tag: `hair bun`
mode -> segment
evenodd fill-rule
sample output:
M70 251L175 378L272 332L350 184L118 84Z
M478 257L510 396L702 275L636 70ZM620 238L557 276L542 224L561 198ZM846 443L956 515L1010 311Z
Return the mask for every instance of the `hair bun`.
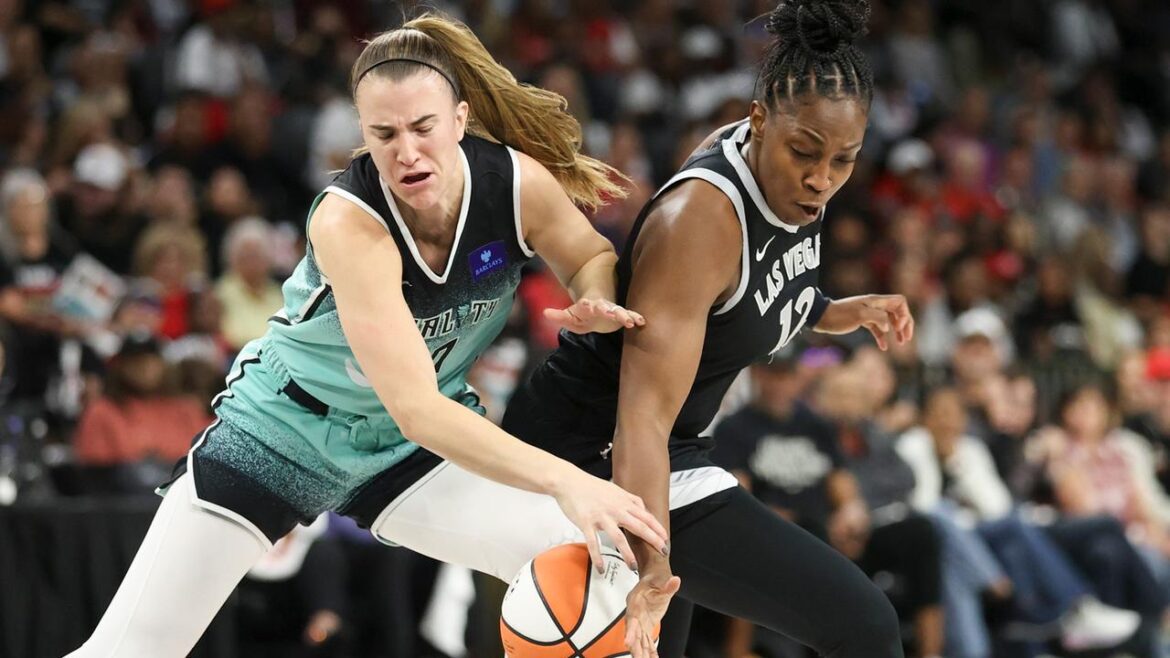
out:
M813 53L827 55L852 44L865 33L870 10L868 0L783 0L769 15L766 27L767 31L777 36L781 45L799 46Z

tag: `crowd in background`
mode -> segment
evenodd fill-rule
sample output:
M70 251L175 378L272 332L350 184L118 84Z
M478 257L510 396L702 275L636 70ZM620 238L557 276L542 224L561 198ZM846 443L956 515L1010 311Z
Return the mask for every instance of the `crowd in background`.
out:
M852 179L827 210L821 278L825 294L901 293L918 319L914 341L880 353L866 334L830 338L805 331L796 345L745 373L726 402L715 455L768 505L841 549L889 593L903 617L910 655L944 635L948 658L1022 657L1122 643L1131 655L1159 657L1170 589L1170 38L1170 5L1156 0L874 0L866 47L877 82L865 145ZM304 221L312 200L361 142L346 78L365 37L400 23L415 4L361 0L0 0L0 463L0 504L57 497L151 491L211 418L210 405L238 348L265 331L267 318L281 306L280 283L304 252ZM639 208L713 129L746 116L757 63L770 39L760 19L776 0L469 0L427 3L465 21L517 78L561 93L583 127L584 149L631 176L631 193L591 217L619 249ZM471 375L497 419L516 381L557 343L540 310L567 301L552 275L535 263L524 278L509 326ZM329 586L346 579L317 576L297 596L269 596L248 628L344 656L355 647L329 641L357 623L352 592ZM789 644L738 622L699 615L695 656L797 655ZM354 529L310 532L298 569L346 570L353 555L327 548ZM429 640L451 654L469 650L435 630ZM275 618L298 620L292 629L265 626Z

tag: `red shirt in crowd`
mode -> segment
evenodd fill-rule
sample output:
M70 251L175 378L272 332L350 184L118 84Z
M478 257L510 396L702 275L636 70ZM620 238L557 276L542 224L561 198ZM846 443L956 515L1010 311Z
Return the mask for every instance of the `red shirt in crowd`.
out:
M128 399L119 403L103 396L90 404L82 414L74 439L74 451L78 463L88 465L107 465L138 462L150 458L172 461L182 457L190 448L193 437L210 423L211 418L204 405L189 398L164 398Z

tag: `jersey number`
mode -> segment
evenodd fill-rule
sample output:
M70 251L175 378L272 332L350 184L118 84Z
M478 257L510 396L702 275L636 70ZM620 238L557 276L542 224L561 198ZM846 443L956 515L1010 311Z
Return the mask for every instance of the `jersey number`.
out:
M440 346L433 351L431 356L435 366L436 374L440 371L445 361L453 350L459 338L455 338Z
M793 299L789 299L780 312L780 323L781 329L780 338L773 352L782 349L803 327L813 306L815 298L815 287L805 287L795 301L795 310L800 316L795 326L792 325L793 307Z

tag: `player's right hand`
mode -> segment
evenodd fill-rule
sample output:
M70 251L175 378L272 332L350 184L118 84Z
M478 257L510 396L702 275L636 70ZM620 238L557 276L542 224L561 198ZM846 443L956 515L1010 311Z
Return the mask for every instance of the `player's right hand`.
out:
M625 642L632 658L658 658L656 639L656 632L674 594L678 592L681 585L680 578L671 574L669 568L642 573L639 582L627 597L626 626Z
M630 569L637 569L637 563L634 553L621 529L624 529L665 555L668 551L669 534L652 513L647 510L641 498L608 481L592 476L578 469L573 469L555 495L558 504L569 519L583 532L592 562L599 573L604 571L604 564L600 548L599 532L604 532L623 557Z

